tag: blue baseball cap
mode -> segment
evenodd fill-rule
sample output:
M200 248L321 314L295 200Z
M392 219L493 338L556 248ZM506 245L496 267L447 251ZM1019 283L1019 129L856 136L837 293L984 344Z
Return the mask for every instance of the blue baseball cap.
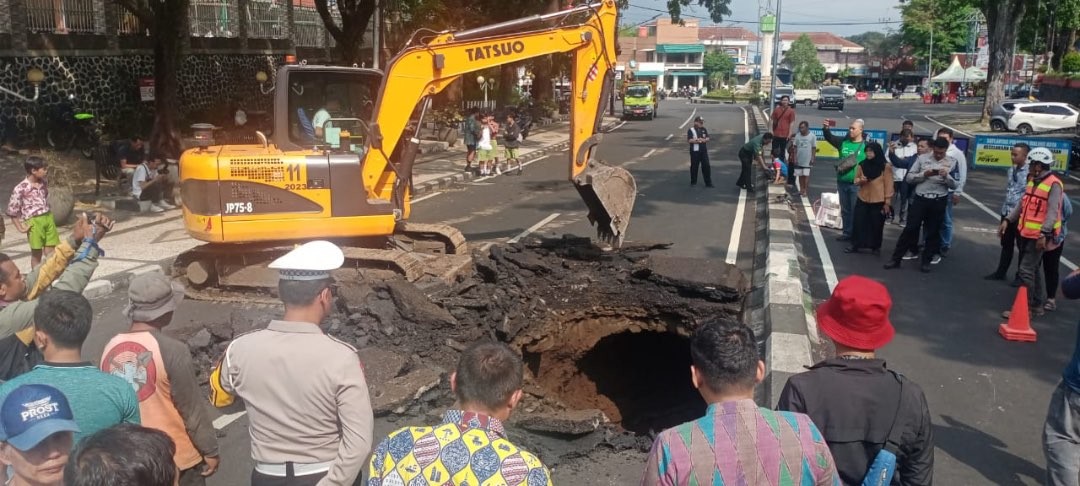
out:
M67 400L61 391L51 386L39 384L20 385L8 395L0 406L0 440L8 443L20 451L27 451L33 448L52 435L61 432L79 432L79 428L73 418L73 413Z

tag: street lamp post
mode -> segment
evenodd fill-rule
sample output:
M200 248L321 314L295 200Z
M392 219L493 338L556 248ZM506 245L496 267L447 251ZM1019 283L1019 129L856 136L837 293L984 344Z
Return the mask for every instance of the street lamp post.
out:
M777 78L777 68L780 57L781 37L781 12L782 0L777 0L776 22L773 57L772 62L772 67L771 88L769 93L770 99L770 110L775 110L776 99L775 94L775 90Z
M484 95L484 102L485 108L487 108L488 100L488 89L493 88L495 83L493 79L486 79L482 76L478 76L476 80L480 87L483 91Z
M34 94L33 98L29 98L19 93L0 86L0 91L26 102L33 102L37 101L40 95L40 85L44 80L45 74L39 69L35 67L27 71L26 76L27 81L34 87Z

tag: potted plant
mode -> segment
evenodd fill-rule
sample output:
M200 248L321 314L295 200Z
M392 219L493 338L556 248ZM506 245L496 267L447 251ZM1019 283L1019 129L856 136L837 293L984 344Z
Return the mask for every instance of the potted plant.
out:
M447 108L440 110L435 110L432 114L432 119L436 128L436 140L447 142L451 148L457 143L459 136L459 128L464 118L459 110L452 108Z

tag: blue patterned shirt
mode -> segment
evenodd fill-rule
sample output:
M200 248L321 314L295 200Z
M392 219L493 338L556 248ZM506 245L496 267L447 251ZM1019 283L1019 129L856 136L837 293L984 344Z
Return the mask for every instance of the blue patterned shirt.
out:
M406 427L393 432L376 447L371 459L368 486L427 485L479 486L484 485L529 486L552 486L550 472L535 456L517 447L508 441L502 424L498 419L477 413L449 409L444 415L442 423L435 427Z
M1008 176L1005 200L1001 209L1001 216L1008 216L1020 202L1025 190L1029 171L1029 167L1026 163L1018 167L1013 165L1008 169L1007 176Z

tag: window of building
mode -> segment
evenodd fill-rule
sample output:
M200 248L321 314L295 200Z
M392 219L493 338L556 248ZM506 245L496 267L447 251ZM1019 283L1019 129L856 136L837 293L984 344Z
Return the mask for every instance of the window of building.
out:
M239 37L238 0L192 0L189 8L190 16L190 32L193 37L218 38L230 38Z
M293 0L294 10L293 40L297 47L312 47L321 48L328 47L327 43L329 38L329 47L336 45L327 33L322 19L316 9L314 0ZM334 0L329 0L328 5L331 15L336 21L340 22L340 15Z
M103 17L104 5L103 0L28 0L26 4L27 14L27 28L30 32L43 33L70 34L68 33L87 34L104 33ZM4 11L6 16L8 10L5 5Z
M136 15L122 6L117 6L117 35L149 35L149 30L142 23Z

